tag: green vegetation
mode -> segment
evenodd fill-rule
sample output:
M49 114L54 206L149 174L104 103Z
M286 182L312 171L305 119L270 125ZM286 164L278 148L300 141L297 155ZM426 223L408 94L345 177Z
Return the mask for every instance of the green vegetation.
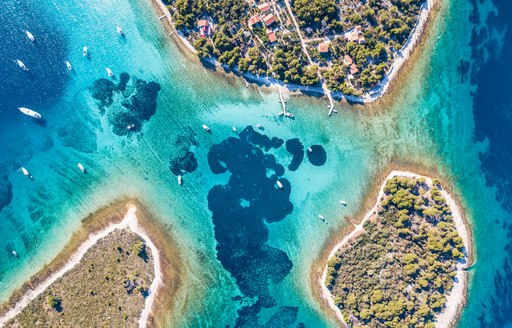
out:
M309 62L300 42L299 36L287 7L280 1L272 3L261 0L251 7L247 1L225 0L169 0L169 5L176 28L192 43L201 59L215 58L222 64L241 73L250 73L258 75L272 75L283 82L310 86L319 85L318 71L325 81L329 89L351 95L359 96L377 86L390 68L395 57L404 44L417 22L421 5L427 0L391 0L387 1L375 0L292 0L292 13L298 21L301 35L306 39L308 52L314 63ZM318 45L323 38L328 44L328 51L319 52ZM262 19L268 15L273 15L274 22L266 24ZM269 4L270 8L262 12L256 5ZM205 30L198 25L207 21L209 28ZM258 20L249 24L249 20L255 16Z
M59 311L61 307L62 300L60 298L49 293L47 297L47 304L52 308Z
M435 317L444 307L447 295L453 286L457 260L464 258L464 244L455 227L450 210L439 190L439 183L429 186L425 180L402 177L395 177L386 181L384 198L380 204L377 214L365 223L363 233L340 250L328 263L328 274L325 282L335 299L335 303L341 310L345 321L354 327L434 327L433 321Z
M116 230L106 237L101 239L87 252L79 263L55 282L43 293L30 302L17 316L5 326L10 327L32 327L36 326L55 327L94 327L105 326L106 322L112 327L138 327L138 321L141 312L145 305L145 298L148 294L148 287L154 278L154 266L150 251L141 238L130 230Z

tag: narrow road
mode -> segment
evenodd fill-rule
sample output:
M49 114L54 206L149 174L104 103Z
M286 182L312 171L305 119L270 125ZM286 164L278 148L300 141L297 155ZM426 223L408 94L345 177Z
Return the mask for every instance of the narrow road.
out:
M289 0L284 0L289 14L293 22L299 36L299 37L303 51L308 59L310 66L314 64L309 53L307 49L306 43L302 36L302 32L293 13ZM329 108L329 117L334 110L334 101L332 97L331 93L327 86L327 85L320 72L318 69L317 73L319 81L321 82L324 93L328 98L330 103Z

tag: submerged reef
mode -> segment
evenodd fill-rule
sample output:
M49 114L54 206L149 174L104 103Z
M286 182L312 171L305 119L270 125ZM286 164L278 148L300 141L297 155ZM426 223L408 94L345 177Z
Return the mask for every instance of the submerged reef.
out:
M96 80L90 88L92 97L100 101L99 107L102 112L107 111L108 120L117 135L125 135L141 131L144 122L149 120L156 112L158 92L160 91L160 84L152 81L148 82L131 76L127 73L121 73L117 85L109 79L103 78Z
M173 174L177 176L186 173L190 173L196 170L198 166L197 160L193 151L193 147L199 146L196 140L196 135L194 131L189 127L187 127L185 132L182 133L177 136L172 144L173 152L170 157L170 169Z
M212 212L217 248L217 257L225 269L231 273L244 297L253 299L252 304L240 307L235 327L285 327L296 322L298 308L291 306L279 306L266 323L260 324L258 315L263 308L277 307L275 299L270 294L269 285L281 282L289 273L293 265L286 253L267 244L269 232L267 228L268 224L283 220L292 212L294 207L290 200L291 186L290 182L282 176L286 173L284 166L277 162L275 156L267 153L271 149L280 148L285 141L276 137L270 138L256 131L250 125L239 133L239 138L230 137L211 147L208 154L208 161L211 171L216 174L231 173L226 185L215 185L208 194L208 206ZM282 185L281 189L275 184L279 180ZM299 167L299 162L295 169Z
M288 152L293 155L291 162L288 167L289 171L294 171L298 169L302 162L304 158L304 147L303 145L298 138L294 138L294 139L287 140L285 145Z
M308 151L307 155L309 160L312 165L316 166L320 166L324 165L327 159L327 157L326 153L324 149L321 145L313 145L310 147L312 151Z

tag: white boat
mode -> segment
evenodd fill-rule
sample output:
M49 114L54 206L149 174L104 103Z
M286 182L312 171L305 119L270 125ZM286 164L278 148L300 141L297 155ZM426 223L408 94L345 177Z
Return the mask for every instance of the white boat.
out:
M311 147L308 147L308 151L311 152L313 151Z
M21 60L16 60L17 65L22 69L25 71L28 71L28 69L25 65Z
M236 127L233 126L232 128L233 132L237 133L237 131Z
M33 178L32 176L26 168L22 167L21 166L19 170L23 173L23 174L31 179Z
M284 115L285 116L290 118L294 118L294 115L293 114L289 112L285 112Z
M276 182L276 186L277 185L279 189L283 189L283 185L278 179Z
M211 130L207 125L203 124L202 123L202 127L205 131L210 132L211 132Z
M182 180L182 176L180 175L179 174L177 180L178 178L178 184L181 186L183 182Z
M86 46L84 46L83 49L83 56L87 56L88 52L88 50Z
M134 128L136 126L133 124L131 124L127 126L127 129L130 130Z
M325 219L322 215L318 215L319 219L321 220L325 223L327 223Z
M37 112L34 111L24 107L19 107L20 112L21 112L26 115L30 116L37 119L41 119L42 115Z
M265 129L264 128L262 124L256 124L256 127L261 130Z
M13 256L18 257L18 255L16 251L14 250L13 249L12 254Z
M123 35L124 34L120 26L118 26L116 27L118 34Z
M25 31L26 34L29 39L33 42L35 41L35 39L32 33L27 30L28 31Z
M66 66L68 70L72 70L72 67L69 61L65 61Z
M107 73L109 77L112 77L114 75L111 69L107 67L106 70Z
M79 168L81 172L85 174L86 173L86 169L85 168L81 163L77 163L77 167Z
M344 206L348 206L347 205L346 201L342 200L340 200L340 204Z

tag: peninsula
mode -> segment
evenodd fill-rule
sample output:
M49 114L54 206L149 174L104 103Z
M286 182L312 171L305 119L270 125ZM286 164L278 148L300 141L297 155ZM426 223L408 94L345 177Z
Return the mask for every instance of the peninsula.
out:
M295 0L243 1L221 0L208 1L196 0L157 0L165 14L174 30L185 44L202 59L216 63L248 79L266 84L285 84L290 88L324 93L332 101L332 96L362 102L370 102L381 96L387 89L390 81L397 73L413 49L425 27L433 1L427 0L354 1L350 0Z
M0 309L0 325L8 327L26 327L38 325L85 327L103 325L108 321L109 325L122 327L143 327L166 321L166 316L172 307L172 299L178 291L180 266L178 254L172 242L163 230L136 200L114 204L93 214L85 220L83 229L76 233L69 244L57 258L34 277L12 296L10 301Z
M407 172L393 171L387 178L380 190L376 204L356 228L332 249L322 277L321 284L323 296L340 321L352 327L449 327L455 322L464 303L467 286L467 269L471 256L470 235L457 204L437 180Z

